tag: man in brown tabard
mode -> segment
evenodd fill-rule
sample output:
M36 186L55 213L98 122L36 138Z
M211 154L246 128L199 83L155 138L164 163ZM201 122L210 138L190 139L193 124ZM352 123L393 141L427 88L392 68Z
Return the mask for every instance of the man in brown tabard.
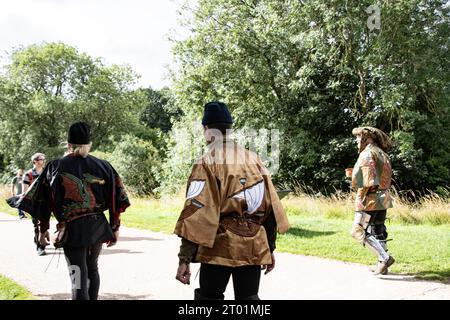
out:
M277 231L284 234L290 226L268 172L256 154L241 147L229 139L228 134L231 130L232 118L225 104L220 102L211 102L206 104L202 123L205 130L205 137L208 143L208 151L194 164L188 183L185 203L174 232L182 238L179 256L179 265L176 278L184 284L189 284L190 280L189 262L200 262L200 288L195 290L195 299L222 299L231 275L236 299L259 299L258 294L261 270L266 268L266 274L275 267L274 251Z

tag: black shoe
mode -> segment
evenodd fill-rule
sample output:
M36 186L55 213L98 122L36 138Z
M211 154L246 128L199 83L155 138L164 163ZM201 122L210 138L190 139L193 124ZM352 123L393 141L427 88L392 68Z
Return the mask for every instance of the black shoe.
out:
M24 215L20 215L19 218L20 220L25 219L26 219L28 218Z
M38 256L45 256L46 254L46 253L45 249L39 248L38 247L37 252Z

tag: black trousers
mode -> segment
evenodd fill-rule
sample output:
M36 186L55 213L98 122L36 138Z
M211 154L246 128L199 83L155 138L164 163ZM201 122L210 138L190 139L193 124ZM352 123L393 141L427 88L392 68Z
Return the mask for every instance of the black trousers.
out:
M198 298L201 299L224 299L224 294L231 275L232 275L235 298L237 300L258 299L258 294L261 274L261 266L257 265L237 267L231 267L216 265L202 263L200 269L200 288Z
M366 230L373 235L379 240L383 241L387 240L388 235L387 230L385 223L386 218L387 210L379 210L375 211L367 211L367 212L371 217L369 223L369 230Z
M40 249L38 248L45 249L45 246L42 246L39 241L39 236L40 234L38 222L39 223L38 219L32 218L32 222L34 227L34 241L36 245L36 250Z
M64 247L64 251L69 270L69 274L72 281L72 300L97 300L100 283L100 278L98 270L98 258L102 248L102 243L98 243L90 246L80 247Z

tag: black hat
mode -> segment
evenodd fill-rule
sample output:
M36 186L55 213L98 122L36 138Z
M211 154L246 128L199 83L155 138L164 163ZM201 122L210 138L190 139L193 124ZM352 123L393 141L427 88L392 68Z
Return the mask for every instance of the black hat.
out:
M71 125L69 129L67 142L71 144L80 145L85 145L90 143L90 127L87 123L83 122L76 122Z
M229 123L229 124L233 123L232 117L225 103L214 101L206 104L204 108L204 115L202 121L203 126L214 123Z

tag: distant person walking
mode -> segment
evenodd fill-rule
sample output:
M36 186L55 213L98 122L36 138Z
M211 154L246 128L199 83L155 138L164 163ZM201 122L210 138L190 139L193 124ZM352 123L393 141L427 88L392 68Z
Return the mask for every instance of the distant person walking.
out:
M389 157L386 152L390 150L392 146L392 141L384 132L376 128L370 127L360 127L353 129L352 134L356 136L356 141L358 146L359 156L357 161L351 173L352 179L352 188L356 191L355 202L355 218L351 234L353 238L366 247L376 255L378 259L378 263L374 271L375 275L388 273L388 267L394 263L394 258L387 253L387 247L386 243L388 234L385 224L387 209L392 208L392 200L389 189L391 185L392 169Z
M29 170L24 174L22 182L23 188L23 193L27 193L28 189L32 184L39 176L42 172L45 165L46 157L45 159L45 154L41 153L36 153L30 158L33 164L33 168ZM34 218L32 218L32 222L34 227L34 241L36 245L36 249L39 256L46 255L45 247L39 243L39 234L38 221Z
M22 189L23 170L21 169L20 168L17 172L16 176L12 179L11 186L11 190L12 196L17 196L21 194L22 194L23 187ZM26 218L25 213L20 209L18 209L19 217L21 219L22 219Z

